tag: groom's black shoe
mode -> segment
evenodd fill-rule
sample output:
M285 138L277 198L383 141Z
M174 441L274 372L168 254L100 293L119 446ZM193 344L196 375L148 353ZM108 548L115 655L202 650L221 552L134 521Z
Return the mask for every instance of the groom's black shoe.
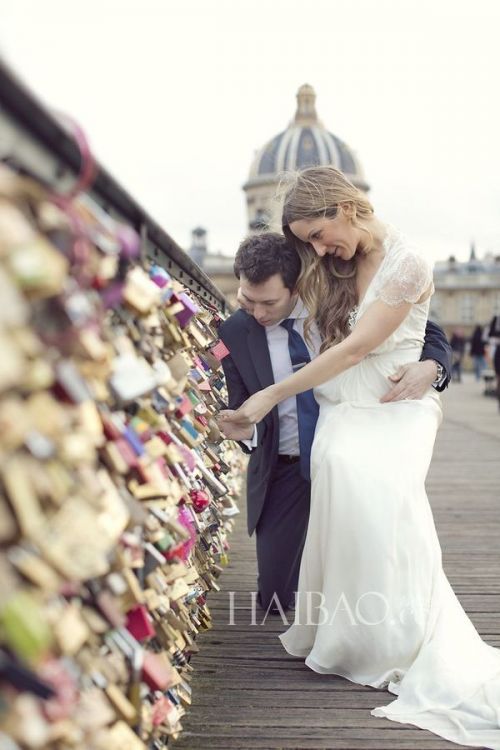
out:
M293 612L295 609L295 602L294 598L284 606L281 607L281 609L274 605L271 607L266 607L263 605L260 592L258 592L257 597L257 601L261 609L271 615L280 615L284 612L291 611ZM270 601L275 602L277 597L275 597Z

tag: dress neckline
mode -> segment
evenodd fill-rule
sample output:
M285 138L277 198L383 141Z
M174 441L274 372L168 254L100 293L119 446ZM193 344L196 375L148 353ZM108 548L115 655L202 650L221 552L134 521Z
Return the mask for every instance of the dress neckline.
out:
M386 260L389 253L390 244L389 243L390 238L394 238L394 234L397 230L390 224L385 224L386 229L386 233L382 241L385 252L381 262L370 282L367 287L361 301L353 307L349 313L348 321L348 325L351 330L357 322L357 318L362 305L364 302L374 282Z
M376 278L377 277L386 261L388 255L389 249L389 238L393 235L392 226L385 224L386 233L382 241L382 245L385 251L382 259L376 271L368 285L362 298L353 309L359 311L369 292Z

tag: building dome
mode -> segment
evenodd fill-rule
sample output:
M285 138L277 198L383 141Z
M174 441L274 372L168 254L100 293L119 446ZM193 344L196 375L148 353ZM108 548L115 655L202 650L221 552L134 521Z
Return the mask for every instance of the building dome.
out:
M258 151L253 161L247 182L243 186L246 196L248 219L248 227L251 232L259 232L270 228L280 232L281 220L281 212L276 192L282 173L316 165L331 165L341 170L354 185L365 192L369 189L360 164L351 148L335 135L328 131L318 119L315 106L316 95L312 86L306 84L301 86L297 94L297 109L294 119L286 130L273 137L263 148Z
M312 86L305 84L299 88L297 95L297 109L294 119L286 130L273 137L256 155L252 164L248 180L244 187L245 190L256 185L274 182L280 173L287 170L293 170L316 165L331 165L339 169L360 189L369 190L362 169L352 149L334 134L328 131L318 119L315 106L316 95Z

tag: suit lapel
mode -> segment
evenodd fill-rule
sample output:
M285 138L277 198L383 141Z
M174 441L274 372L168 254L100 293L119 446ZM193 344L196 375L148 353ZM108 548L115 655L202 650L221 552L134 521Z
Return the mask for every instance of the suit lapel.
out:
M248 352L258 380L263 389L274 384L274 378L265 328L256 322L250 315L247 327L248 333ZM278 453L279 435L279 418L277 405L276 405L265 419L271 418L273 426L273 436L272 440L273 454Z
M263 389L264 388L274 384L274 379L269 350L265 328L256 322L254 318L249 315L248 328L248 350L258 379Z

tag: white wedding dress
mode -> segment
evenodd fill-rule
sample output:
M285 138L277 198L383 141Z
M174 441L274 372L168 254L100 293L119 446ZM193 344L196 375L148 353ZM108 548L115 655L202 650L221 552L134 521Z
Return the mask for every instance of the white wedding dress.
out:
M418 726L459 744L500 750L500 650L483 642L455 595L442 568L441 550L424 484L442 414L439 396L431 387L422 399L379 404L380 397L388 390L388 377L402 364L420 359L430 301L416 303L432 280L432 268L396 229L388 224L384 258L351 322L352 327L376 297L392 305L404 300L415 303L399 328L363 361L314 390L321 408L311 454L312 490L310 516L300 570L294 622L279 638L292 656L305 657L305 665L318 672L340 675L353 682L386 689L399 697L371 711L372 715Z

